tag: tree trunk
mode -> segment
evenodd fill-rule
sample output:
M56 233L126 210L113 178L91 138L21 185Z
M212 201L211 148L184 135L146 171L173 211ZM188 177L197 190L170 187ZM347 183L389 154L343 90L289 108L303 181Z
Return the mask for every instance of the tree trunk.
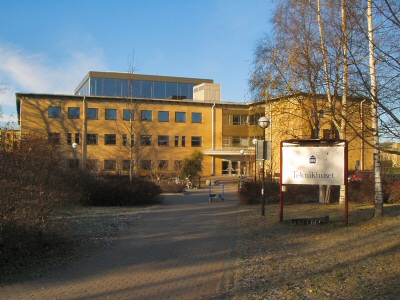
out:
M368 8L367 12L368 26L369 52L369 63L371 86L371 96L372 100L371 103L372 125L373 135L374 157L374 171L375 193L375 206L374 217L381 217L383 214L383 200L382 193L381 174L380 153L379 146L378 123L378 107L377 109L378 101L377 93L376 74L376 66L374 50L374 37L373 30L374 32L372 9L372 0L368 0Z

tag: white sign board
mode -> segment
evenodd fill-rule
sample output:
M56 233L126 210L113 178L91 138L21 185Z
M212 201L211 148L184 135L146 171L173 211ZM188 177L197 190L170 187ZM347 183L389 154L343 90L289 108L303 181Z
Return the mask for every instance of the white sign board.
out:
M345 184L344 172L345 164L345 160L344 147L338 146L305 146L294 145L290 146L282 146L282 184L299 184L322 185L340 185Z

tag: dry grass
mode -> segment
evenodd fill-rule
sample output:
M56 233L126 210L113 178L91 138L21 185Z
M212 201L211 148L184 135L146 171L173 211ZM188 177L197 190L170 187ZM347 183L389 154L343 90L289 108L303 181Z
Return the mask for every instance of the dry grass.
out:
M384 209L385 218L372 219L373 211L372 206L351 205L349 209L349 225L344 225L344 208L337 205L303 204L284 207L284 222L279 223L279 207L275 205L267 205L265 217L261 217L260 206L240 206L238 219L237 270L230 291L231 299L399 299L400 293L400 205L386 205ZM321 217L329 214L330 221L323 225L292 225L290 219L301 217Z

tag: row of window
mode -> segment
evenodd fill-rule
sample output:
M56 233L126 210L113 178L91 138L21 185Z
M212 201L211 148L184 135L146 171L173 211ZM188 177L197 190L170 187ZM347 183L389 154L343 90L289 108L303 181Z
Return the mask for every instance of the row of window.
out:
M139 80L118 79L110 78L100 78L92 77L90 80L90 94L89 91L89 79L84 85L76 94L81 95L115 96L120 97L124 97L131 96L141 98L154 98L163 99L168 98L177 99L175 98L184 99L193 99L193 87L198 84L192 83L168 82L159 81Z
M254 138L255 138L259 140L263 138L261 137L253 137L253 138L249 137L229 136L223 136L223 147L247 147L252 146L252 142Z
M48 118L61 118L62 114L61 111L61 107L57 106L50 106L48 110ZM81 116L81 109L78 107L68 107L68 119L79 119ZM118 109L105 109L105 120L118 120ZM86 113L86 119L91 119L95 120L99 119L99 115L98 108L87 108ZM141 110L140 115L140 121L153 121L153 111L149 110ZM170 122L170 111L158 111L158 122ZM134 110L124 109L122 113L122 119L127 121L134 120ZM187 122L187 112L175 112L175 122L183 123ZM191 112L191 123L202 123L202 113L196 112Z
M67 144L71 145L74 143L81 144L81 133L67 133ZM139 136L139 142L140 146L153 146L153 136L145 134ZM133 146L135 143L135 139L134 135L122 134L121 137L121 141L123 146ZM61 144L61 133L55 132L48 132L48 139L50 143L58 145ZM92 133L86 133L86 145L98 145L98 141L99 139L98 134ZM104 134L104 145L117 145L117 134ZM170 137L167 135L157 135L157 146L170 146ZM185 147L187 146L187 141L186 136L174 136L174 146L176 147L180 146ZM202 147L202 136L191 136L189 141L191 147Z
M257 125L258 121L261 116L260 114L255 114L257 115L228 115L228 124L231 125Z
M146 171L170 171L170 162L167 160L160 160L156 161L148 160L140 160L140 169ZM109 160L104 160L103 165L103 169L109 171L115 171L119 169L119 168L123 171L129 171L131 167L134 169L133 161L125 160L119 161L111 159L107 159ZM87 170L99 171L99 161L94 159L88 159L85 163ZM78 168L80 163L79 159L68 159L68 164L70 168ZM182 160L173 160L173 171L180 171L182 164Z

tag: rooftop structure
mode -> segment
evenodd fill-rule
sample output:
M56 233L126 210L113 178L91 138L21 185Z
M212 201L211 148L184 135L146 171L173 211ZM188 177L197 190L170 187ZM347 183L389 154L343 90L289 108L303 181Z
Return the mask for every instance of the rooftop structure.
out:
M202 84L209 84L216 96L213 99L207 98L209 100L215 100L220 101L220 85L214 83L212 79L206 79L178 77L147 75L132 73L108 72L99 72L91 71L85 77L78 86L75 91L75 95L86 96L131 97L153 99L175 99L179 100L188 99L194 99L193 91L196 86ZM203 102L205 99L201 99Z

